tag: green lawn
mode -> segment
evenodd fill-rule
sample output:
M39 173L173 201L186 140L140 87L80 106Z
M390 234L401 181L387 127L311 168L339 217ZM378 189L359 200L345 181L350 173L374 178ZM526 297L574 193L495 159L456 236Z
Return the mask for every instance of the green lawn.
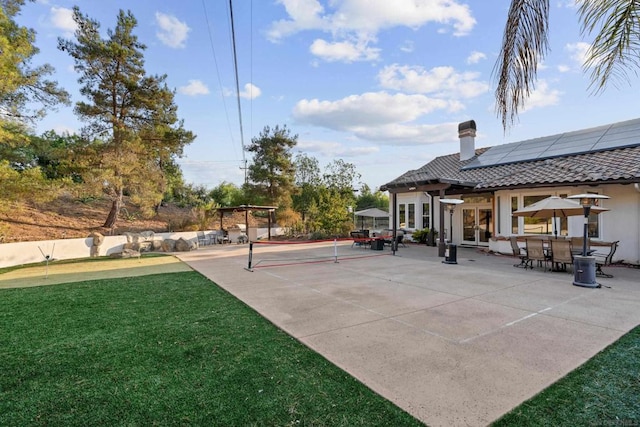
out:
M580 367L534 397L519 406L496 422L495 426L640 426L640 327L637 327Z
M422 424L277 328L240 302L197 273L188 272L0 291L0 426L174 425L241 426L253 425L380 426L422 425Z
M198 425L243 426L247 425L388 426L418 425L422 424L283 332L196 272L187 272L30 288L0 290L0 426L51 425ZM597 425L640 426L640 326L570 374L497 421L494 426L585 426Z

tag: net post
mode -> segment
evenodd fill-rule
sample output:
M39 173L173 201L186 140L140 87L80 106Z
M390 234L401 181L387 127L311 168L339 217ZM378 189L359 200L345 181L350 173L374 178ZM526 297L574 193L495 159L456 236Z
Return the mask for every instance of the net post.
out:
M252 264L253 246L253 242L249 242L249 246L248 265L246 269L246 270L250 271L254 271L252 269Z
M338 263L338 257L337 244L337 240L338 239L334 238L334 263Z

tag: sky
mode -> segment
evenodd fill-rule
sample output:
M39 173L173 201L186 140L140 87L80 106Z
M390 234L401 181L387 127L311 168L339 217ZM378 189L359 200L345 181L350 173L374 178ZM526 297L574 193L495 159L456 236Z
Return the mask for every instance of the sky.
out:
M286 126L298 141L293 153L317 158L322 169L336 158L354 164L363 184L376 189L409 170L419 168L436 157L459 152L458 123L474 119L477 125L476 148L487 147L637 118L639 78L616 82L597 95L590 88L589 72L581 67L590 37L581 35L576 6L569 0L551 0L549 51L539 70L536 88L514 125L505 132L495 112L495 77L493 73L504 29L509 1L413 0L248 0L230 2L218 0L108 0L38 0L26 3L16 21L35 30L39 52L32 65L51 64L56 70L53 78L71 94L73 103L82 100L71 56L57 49L58 38L74 38L73 6L100 23L103 35L115 26L119 10L130 10L139 23L134 32L145 46L145 69L149 75L166 74L169 87L175 90L175 102L185 128L198 135L179 161L186 182L213 188L224 181L240 185L244 180L244 160L251 162L250 154L241 150L266 127ZM72 107L52 111L34 127L38 134L51 129L61 132L79 132L83 124L75 118ZM231 23L234 27L240 107L238 108Z

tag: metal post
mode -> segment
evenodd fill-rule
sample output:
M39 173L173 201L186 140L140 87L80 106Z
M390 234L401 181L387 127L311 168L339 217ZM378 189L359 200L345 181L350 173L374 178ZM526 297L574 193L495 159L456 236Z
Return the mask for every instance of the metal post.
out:
M338 263L338 259L337 244L337 239L334 239L334 263Z
M582 256L587 256L588 252L587 244L588 242L588 223L590 211L590 205L585 205L583 206L584 212L584 219L583 246Z
M453 209L451 208L449 208L450 216L450 226L449 243L452 244L453 242L453 229L452 225Z
M253 246L253 242L250 242L249 245L249 250L248 265L247 269L248 271L252 271L252 260Z

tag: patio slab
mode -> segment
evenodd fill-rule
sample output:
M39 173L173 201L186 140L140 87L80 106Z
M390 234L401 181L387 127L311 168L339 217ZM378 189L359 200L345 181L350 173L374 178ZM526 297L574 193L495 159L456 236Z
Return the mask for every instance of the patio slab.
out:
M246 271L247 248L230 248L181 254L180 258L246 303L287 332L427 424L437 426L481 426L489 423L573 370L640 322L640 270L615 268L613 279L606 279L607 288L591 289L572 286L572 275L513 268L514 258L488 255L474 249L458 248L458 265L443 265L434 248L412 245L390 257L388 249L383 255L369 256L371 251L342 245L339 262L305 263ZM313 250L303 249L304 255L312 254Z

